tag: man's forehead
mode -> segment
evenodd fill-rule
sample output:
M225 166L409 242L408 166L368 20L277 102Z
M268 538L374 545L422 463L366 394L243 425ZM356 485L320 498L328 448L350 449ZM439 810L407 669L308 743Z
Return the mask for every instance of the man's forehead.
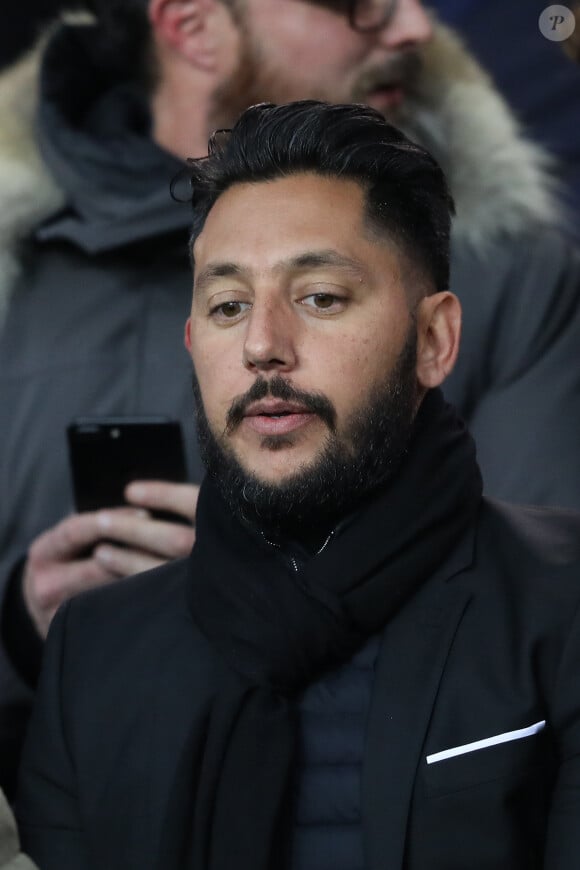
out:
M259 270L269 273L320 268L337 268L364 279L369 274L365 264L371 255L370 247L379 247L390 260L397 250L386 234L378 233L368 226L362 186L354 180L303 173L266 182L236 184L222 194L209 212L204 227L193 244L194 280L199 281L202 272L206 283L216 278L246 274Z
M362 223L364 213L364 192L360 183L352 179L319 174L314 172L299 172L287 176L253 182L246 181L234 184L220 194L209 210L202 229L194 245L194 252L216 242L231 242L233 247L238 239L246 240L250 235L256 243L261 233L267 238L276 235L278 226L283 226L287 235L291 231L315 232L321 237L331 237L348 226L350 233L354 225Z

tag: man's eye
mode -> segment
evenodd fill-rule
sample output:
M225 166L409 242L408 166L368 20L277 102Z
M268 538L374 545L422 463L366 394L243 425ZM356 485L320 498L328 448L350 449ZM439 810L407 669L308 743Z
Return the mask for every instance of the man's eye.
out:
M223 319L233 319L243 312L249 304L236 301L227 301L213 307L210 312L211 315L219 317Z
M341 298L333 294L320 292L320 293L312 294L304 298L303 302L307 305L315 308L318 310L329 310L336 307L344 301Z

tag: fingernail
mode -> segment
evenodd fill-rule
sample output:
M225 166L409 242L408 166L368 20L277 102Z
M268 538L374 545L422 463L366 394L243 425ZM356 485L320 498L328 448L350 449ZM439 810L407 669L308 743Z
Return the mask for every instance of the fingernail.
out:
M97 525L102 529L107 529L111 527L112 521L110 514L104 512L100 512L97 516Z

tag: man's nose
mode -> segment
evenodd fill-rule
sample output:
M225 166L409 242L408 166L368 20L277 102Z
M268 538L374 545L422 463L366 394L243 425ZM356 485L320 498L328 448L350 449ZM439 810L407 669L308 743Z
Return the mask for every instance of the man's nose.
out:
M423 5L421 0L399 0L392 18L377 35L380 42L389 49L407 49L419 47L432 39L433 33L433 24Z
M262 306L254 304L247 321L247 329L244 342L243 355L243 364L248 370L256 372L277 371L289 371L296 366L296 353L293 332L293 319L291 313L280 305L270 304Z

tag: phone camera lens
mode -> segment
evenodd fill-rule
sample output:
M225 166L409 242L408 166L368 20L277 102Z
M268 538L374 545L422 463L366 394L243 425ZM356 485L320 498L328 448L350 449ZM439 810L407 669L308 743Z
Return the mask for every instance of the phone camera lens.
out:
M111 438L116 439L120 438L120 431L118 428L114 428L110 430L110 434Z

